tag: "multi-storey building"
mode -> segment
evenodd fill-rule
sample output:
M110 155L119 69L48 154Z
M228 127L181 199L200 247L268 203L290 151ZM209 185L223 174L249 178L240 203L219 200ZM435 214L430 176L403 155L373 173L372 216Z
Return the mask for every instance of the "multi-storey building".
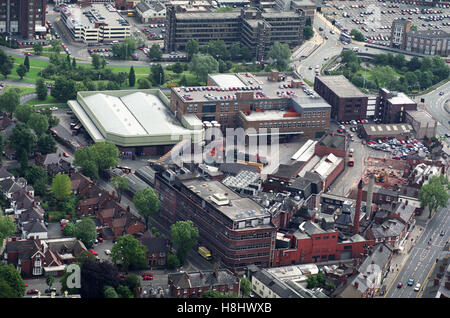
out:
M450 33L443 30L421 30L411 31L411 21L407 20L394 20L392 24L391 41L391 46L397 48L410 52L418 53L428 55L448 55L450 51Z
M249 73L225 74L213 74L208 76L207 87L184 87L172 88L170 108L177 118L181 119L186 114L192 114L202 121L217 121L223 129L240 127L245 130L252 128L258 133L264 128L264 134L273 132L277 129L281 137L288 137L294 135L303 135L312 138L319 137L329 130L330 105L307 88L304 83L288 74L282 74L274 71L267 75L254 75Z
M303 39L303 30L305 23L305 13L300 9L293 11L282 12L278 11L265 12L262 10L254 8L226 13L218 13L212 12L207 14L201 13L179 13L177 7L172 6L167 8L167 33L165 39L165 48L167 52L185 49L187 43L190 39L194 39L198 41L201 46L212 40L223 40L228 46L235 42L240 42L244 45L248 46L257 59L263 59L272 44L276 41L289 44L292 48L302 43Z
M332 108L331 113L331 117L339 121L365 119L366 117L368 101L368 97L364 94L341 74L337 76L315 76L314 90L330 104Z
M68 5L61 9L61 20L68 30L75 41L87 43L110 42L122 40L131 35L130 26L122 16L108 3L103 4L92 4L88 7L84 7L77 5Z
M384 88L380 88L376 103L375 113L375 117L383 121L383 123L402 123L406 121L406 111L413 111L417 110L417 103L401 92L392 92Z
M40 32L40 27L45 27L45 20L47 0L0 0L0 33L11 35L18 34L24 38L29 38L33 36L37 30Z
M211 250L216 259L218 258L227 268L241 269L252 263L266 268L272 265L272 252L275 246L277 228L272 224L270 212L250 198L242 197L220 182L215 180L207 180L196 174L181 171L177 172L172 169L165 169L156 173L155 180L155 187L161 202L158 218L169 226L180 220L191 220L199 231L199 243Z

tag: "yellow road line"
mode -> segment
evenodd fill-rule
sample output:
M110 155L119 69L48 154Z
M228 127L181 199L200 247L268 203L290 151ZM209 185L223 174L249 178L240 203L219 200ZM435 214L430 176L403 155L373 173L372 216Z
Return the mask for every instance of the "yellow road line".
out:
M426 284L429 277L429 276L433 270L436 264L436 262L434 262L432 267L426 277L425 280L421 286L417 294L416 298L419 298L420 293L423 291L424 287Z
M398 271L394 279L393 280L391 285L386 292L384 296L384 298L386 298L388 294L395 282L395 281L400 273L401 273L402 270L410 256L410 254L408 254L407 257L403 263L401 267Z

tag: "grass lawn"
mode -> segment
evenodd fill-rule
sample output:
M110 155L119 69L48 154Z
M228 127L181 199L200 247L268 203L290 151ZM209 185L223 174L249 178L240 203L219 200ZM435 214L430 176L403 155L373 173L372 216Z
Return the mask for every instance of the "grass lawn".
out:
M35 89L33 88L24 87L20 86L15 86L9 85L4 89L3 93L4 93L9 90L13 89L17 89L19 94L20 95L24 95L30 93L34 93L35 91Z
M34 105L47 104L51 104L53 105L40 106L40 108L48 108L56 106L56 107L60 108L64 107L64 108L68 107L67 104L62 103L57 101L53 96L48 95L45 100L41 100L37 98L31 100L26 103L25 105L34 106Z

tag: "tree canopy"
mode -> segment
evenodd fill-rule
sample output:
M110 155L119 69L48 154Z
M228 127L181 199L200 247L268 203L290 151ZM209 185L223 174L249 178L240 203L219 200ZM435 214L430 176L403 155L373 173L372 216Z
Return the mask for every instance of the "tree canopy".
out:
M82 241L87 248L89 248L93 246L94 242L97 237L96 226L94 222L91 218L84 218L80 221L75 223L75 234L76 238Z
M434 176L429 179L428 183L422 186L419 192L419 199L422 208L427 207L429 210L429 219L432 215L440 207L447 207L448 201L450 199L450 195L448 192L449 180L445 176L441 174L440 176Z
M20 274L12 264L7 265L0 265L0 298L22 298L25 293L25 284Z
M57 200L62 201L64 200L70 195L71 191L71 186L72 186L70 178L67 174L64 174L58 173L53 179L51 188L54 196Z
M198 229L194 226L193 222L189 220L190 221L179 221L172 225L170 229L171 229L171 233L173 241L177 246L177 256L180 261L180 263L184 264L186 257L188 253L197 242L199 235Z
M157 212L159 208L160 202L158 196L152 188L147 188L140 190L135 194L133 198L133 202L135 205L140 215L144 217L146 225L146 228L148 228L148 222L149 218Z
M197 79L204 81L207 79L207 75L213 73L218 72L219 64L217 60L211 56L207 55L202 55L198 53L194 54L189 65L189 69L192 73L196 75Z
M127 234L118 238L116 244L113 245L111 252L111 258L114 263L121 263L123 269L127 271L129 269L141 269L147 267L147 257L146 259L147 248L143 245L135 238L131 235Z
M117 166L120 162L119 157L119 150L113 143L109 142L98 142L93 145L76 150L74 164L81 167L83 174L90 177L95 178L99 178L99 170L106 170Z
M268 57L273 59L275 67L280 71L283 71L287 69L290 60L291 52L291 51L288 44L282 44L279 42L275 42L270 48L268 55Z

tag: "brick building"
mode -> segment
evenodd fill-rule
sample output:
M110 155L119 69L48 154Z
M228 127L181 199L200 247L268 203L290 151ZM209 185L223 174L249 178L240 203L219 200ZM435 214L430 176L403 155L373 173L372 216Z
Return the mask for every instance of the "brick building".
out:
M391 41L391 47L398 48L407 52L418 53L428 55L448 55L450 51L450 33L444 30L419 30L413 31L411 30L412 22L408 20L403 20L397 19L392 22Z
M212 74L208 76L207 87L182 87L172 88L170 109L180 121L185 114L190 114L204 122L216 121L222 129L240 127L245 130L251 128L255 130L257 135L262 128L270 135L273 129L279 129L280 138L288 138L294 135L301 135L313 138L320 137L324 132L329 130L330 105L320 98L314 95L312 91L300 80L296 79L294 75L274 71L270 73L254 75L249 73L223 74Z
M380 88L376 103L375 114L375 118L381 119L383 123L401 123L406 122L406 111L412 111L417 110L417 103L401 92L392 92L384 88Z
M276 232L277 228L271 223L271 214L259 204L250 198L242 197L221 183L215 180L206 180L198 174L190 173L181 174L172 168L158 172L155 179L155 187L161 202L158 217L163 223L169 226L181 220L191 220L199 231L199 243L206 246L212 253L214 257L219 257L226 267L235 269L243 268L249 264L255 264L265 267L272 266L272 257L271 253L275 245Z
M358 234L354 235L343 240L339 239L339 233L335 230L324 230L317 224L311 221L308 221L301 224L298 230L289 232L284 235L284 238L289 240L289 245L285 247L276 248L274 252L274 266L280 266L294 264L322 262L338 260L342 260L361 257L366 251L369 246L373 245L373 240L367 240Z
M348 80L342 75L338 75L336 76L316 76L314 83L314 90L330 104L332 108L331 113L331 117L339 121L343 121L365 119L366 117L368 101L368 97L364 94Z
M210 290L214 290L223 294L231 295L232 294L239 295L239 278L228 270L218 269L216 265L215 271L186 272L172 273L168 275L168 280L170 295L177 298L201 298L204 292Z
M12 35L19 34L24 38L30 38L37 32L41 32L45 30L46 12L47 0L0 0L0 34Z

